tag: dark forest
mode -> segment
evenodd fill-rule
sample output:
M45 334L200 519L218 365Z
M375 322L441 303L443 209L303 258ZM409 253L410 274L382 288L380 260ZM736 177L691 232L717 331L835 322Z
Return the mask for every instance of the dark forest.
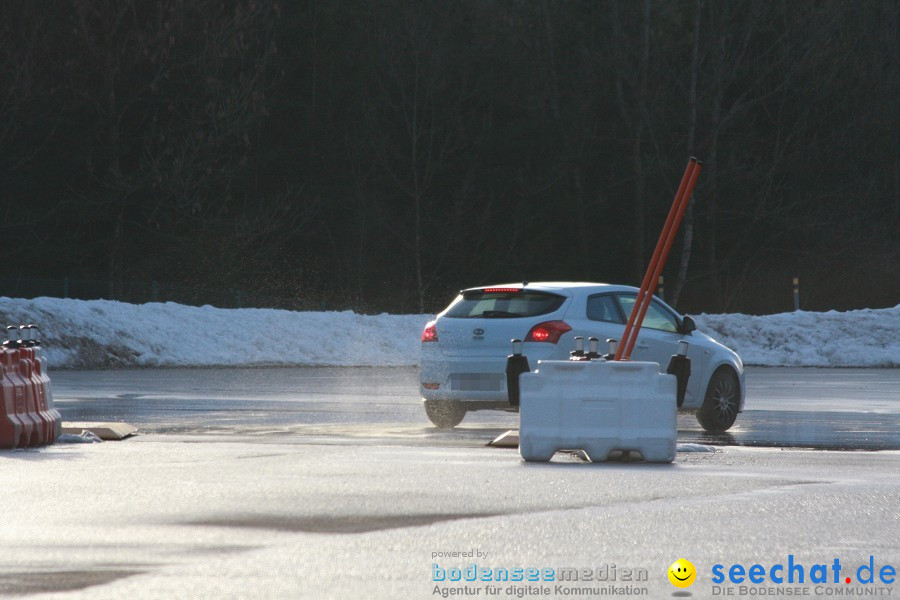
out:
M65 281L65 295L138 301L184 299L184 289L205 290L189 301L215 304L402 313L439 311L461 287L516 281L579 280L639 284L689 156L697 156L705 165L664 274L666 299L683 311L768 313L792 310L791 277L800 277L802 309L821 310L895 306L900 300L900 78L897 1L593 0L294 1L226 0L10 0L0 10L0 228L3 236L0 295L64 294L37 290L44 281ZM77 291L78 282L97 282L96 292Z

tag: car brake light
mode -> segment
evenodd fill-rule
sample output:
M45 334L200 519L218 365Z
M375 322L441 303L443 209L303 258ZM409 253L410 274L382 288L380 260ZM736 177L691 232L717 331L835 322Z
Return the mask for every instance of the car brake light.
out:
M519 293L523 290L520 288L496 287L491 288L487 288L483 289L483 293Z
M436 390L440 388L440 383L434 382L423 382L421 386L425 389L432 390Z
M421 337L421 342L438 342L438 336L436 328L436 321L431 321L426 324Z
M571 326L563 321L558 320L545 322L535 325L528 333L524 341L527 342L547 342L555 344L559 341L560 337L565 333L572 330Z

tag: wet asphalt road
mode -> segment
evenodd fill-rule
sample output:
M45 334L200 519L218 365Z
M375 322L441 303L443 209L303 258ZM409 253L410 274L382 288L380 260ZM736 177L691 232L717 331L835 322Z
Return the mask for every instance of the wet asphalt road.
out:
M525 463L514 450L484 447L490 439L517 426L517 415L486 411L470 415L459 429L444 432L429 425L416 395L416 369L160 369L53 373L56 398L66 420L126 420L155 435L140 435L125 443L55 444L44 448L0 452L4 518L0 533L0 597L95 598L248 598L383 599L436 597L433 564L463 568L469 559L437 557L437 552L478 550L482 566L619 567L644 569L650 574L641 597L715 597L711 570L714 564L781 564L790 555L807 565L840 561L855 578L857 564L900 565L896 528L900 485L896 476L900 452L820 452L786 448L900 448L900 370L750 369L748 407L728 436L705 439L692 414L680 417L678 439L762 447L681 448L671 465L622 460L591 463L573 453L559 452L550 463ZM790 586L810 598L872 591L888 597L892 588L841 585ZM665 572L682 555L699 570L691 592L674 591ZM541 598L599 597L586 580L553 588ZM763 584L753 591L772 595L786 588ZM522 598L522 586L497 598ZM462 596L451 580L438 587Z
M52 373L56 403L66 421L126 421L146 432L166 433L221 432L298 434L317 438L323 443L341 443L347 439L407 445L482 445L518 425L517 414L492 411L470 413L460 427L452 431L436 430L426 419L417 394L417 369L413 368L358 368L312 367L308 368L237 368L147 369L104 371L59 371ZM718 436L705 433L690 414L679 415L678 441L723 445L858 450L900 450L900 369L839 369L747 368L747 405L730 432Z

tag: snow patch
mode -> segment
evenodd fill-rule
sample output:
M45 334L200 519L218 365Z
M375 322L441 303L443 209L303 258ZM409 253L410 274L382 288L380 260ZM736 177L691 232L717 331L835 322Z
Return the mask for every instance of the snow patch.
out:
M58 368L92 368L178 366L324 365L331 366L401 366L417 364L421 330L431 315L359 315L352 312L299 312L270 309L222 309L209 306L197 307L168 303L130 304L103 300L83 301L70 299L40 298L29 300L0 298L0 324L37 323L50 366Z
M759 316L738 314L702 315L695 318L698 329L737 352L745 364L761 366L819 367L900 367L900 305L885 309L866 309L843 312L831 311L822 313L805 311Z
M676 451L686 453L714 453L718 450L713 446L693 443L682 443L676 445Z
M56 439L56 443L102 443L103 440L91 431L84 430L79 434L68 433L62 434Z

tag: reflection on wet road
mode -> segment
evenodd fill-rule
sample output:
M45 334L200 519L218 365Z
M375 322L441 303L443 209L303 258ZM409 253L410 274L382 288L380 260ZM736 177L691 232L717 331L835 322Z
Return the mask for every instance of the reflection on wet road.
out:
M731 445L777 447L797 447L842 450L900 450L900 415L894 414L839 412L812 413L808 411L755 411L749 410L740 415L734 427L724 434L709 434L699 427L693 417L685 416L679 418L678 442L690 441L717 445Z
M429 425L417 395L417 372L415 368L308 368L200 369L151 369L108 371L57 371L52 374L56 401L65 421L116 420L130 422L144 431L248 431L300 434L332 441L349 438L404 444L481 445L518 424L517 414L494 411L471 413L456 431L441 431ZM747 403L734 428L724 435L710 435L701 429L692 415L679 416L678 442L700 442L708 444L869 450L900 449L900 369L752 369L747 370Z

